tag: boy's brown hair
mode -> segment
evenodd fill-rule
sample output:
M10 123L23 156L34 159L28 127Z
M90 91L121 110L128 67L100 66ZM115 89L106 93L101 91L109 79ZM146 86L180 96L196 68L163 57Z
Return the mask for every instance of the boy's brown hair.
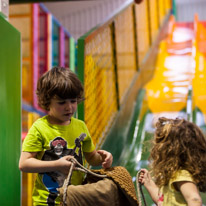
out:
M47 111L49 110L49 106L51 102L51 99L55 97L62 99L70 99L77 98L78 103L84 100L84 90L83 86L81 82L78 78L77 75L68 68L60 67L53 67L53 68L42 75L38 80L36 93L38 98L38 102L39 106Z

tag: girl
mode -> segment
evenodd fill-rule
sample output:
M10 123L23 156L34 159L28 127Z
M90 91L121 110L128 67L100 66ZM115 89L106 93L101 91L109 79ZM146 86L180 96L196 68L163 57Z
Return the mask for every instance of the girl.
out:
M153 145L150 156L151 164L150 164L152 176L155 177L153 181L148 170L144 169L141 170L138 181L143 184L149 193L153 201L159 206L165 205L168 206L181 206L185 205L192 206L202 206L202 200L198 191L205 192L206 190L206 141L202 132L195 124L183 119L170 119L162 117L158 119L157 123Z

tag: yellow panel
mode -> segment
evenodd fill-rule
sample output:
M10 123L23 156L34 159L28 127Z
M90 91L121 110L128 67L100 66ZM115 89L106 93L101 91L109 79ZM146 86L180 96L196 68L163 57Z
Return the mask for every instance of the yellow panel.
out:
M31 55L31 42L29 38L28 40L26 40L22 41L22 58L25 59L30 59Z
M22 131L23 133L27 133L28 131L28 123L27 125L28 117L28 112L24 110L22 110Z
M12 25L18 30L19 30L21 34L22 46L22 94L23 98L27 103L32 104L33 102L33 93L32 88L33 82L32 61L31 57L32 47L31 49L32 41L32 15L31 8L32 8L31 4L22 4L20 5L14 5L10 6L10 15L9 20Z
M136 72L135 42L134 39L134 26L133 11L131 6L126 9L126 10L116 17L115 22L115 28L116 48L117 62L118 78L119 92L120 100L120 104L121 104L134 76Z
M86 42L85 49L85 63L84 76L85 98L85 121L87 125L95 144L101 144L102 139L107 133L112 120L117 110L117 100L115 82L115 76L113 55L112 40L112 35L110 26L107 26L98 33L92 38Z
M206 39L206 30L203 25L203 24L197 22L197 32L196 41L195 43L197 51L196 50L196 55L195 59L196 65L195 76L193 80L193 90L194 106L198 107L202 112L204 116L205 122L206 122L206 77L206 51L205 47Z
M159 17L160 25L162 25L165 15L165 7L164 3L165 5L165 0L158 0L158 10L159 16L158 14Z
M166 14L167 14L172 7L172 0L165 0Z
M9 8L9 15L22 15L27 14L31 12L31 4L19 4L15 5L10 5Z
M205 115L206 113L206 83L205 85L206 79L206 60L203 54L199 52L197 52L196 57L196 66L195 77L193 81L193 85L194 99L195 104Z
M13 18L14 17L10 18L10 22L15 28L21 32L21 37L24 42L25 38L27 41L29 37L30 39L31 31L31 18L29 17L17 17Z
M34 173L24 173L23 171L22 176L22 206L31 206L33 205L32 198L32 191L34 186L34 182L36 177L36 174ZM35 121L40 117L37 113L33 113L22 110L22 131L25 133L27 133L29 128L31 127L34 122Z
M13 18L14 17L10 18L10 23L21 32L22 46L22 57L30 57L31 45L31 18L29 17L17 17Z
M186 102L188 93L188 88L191 83L193 76L194 72L194 68L192 63L194 59L190 53L183 55L171 55L167 53L166 42L162 40L160 47L156 66L155 73L153 78L146 86L146 91L148 98L148 104L150 109L153 113L166 112L175 112L180 111L186 106Z
M154 41L157 35L158 29L159 28L158 21L157 5L157 1L155 0L151 0L149 1L150 3L150 7L149 5L150 10L149 13L150 11L150 15L151 29L150 27L151 31L151 34L152 42Z
M150 45L149 40L149 21L148 16L147 1L144 1L140 4L135 4L136 23L136 25L137 41L138 59L139 66L141 66L143 60L145 56L148 51Z

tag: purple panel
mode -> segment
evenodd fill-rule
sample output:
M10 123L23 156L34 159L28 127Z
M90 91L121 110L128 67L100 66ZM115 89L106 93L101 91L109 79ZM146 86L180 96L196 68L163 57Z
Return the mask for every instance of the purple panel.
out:
M32 16L33 22L32 26L33 38L32 44L33 50L33 106L36 108L38 108L37 98L36 94L35 90L36 91L38 76L38 35L39 37L38 32L39 30L38 25L38 21L39 15L38 17L39 9L39 4L33 4L32 9L33 7L33 18Z

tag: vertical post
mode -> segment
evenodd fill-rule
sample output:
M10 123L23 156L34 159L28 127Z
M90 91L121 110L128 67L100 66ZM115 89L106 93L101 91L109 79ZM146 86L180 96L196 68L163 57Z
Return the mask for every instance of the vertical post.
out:
M157 12L158 28L159 29L160 29L161 23L161 19L160 16L161 18L160 12L160 8L159 4L160 4L159 0L157 0L156 6Z
M32 177L32 173L26 173L27 179L27 187L26 185L27 189L27 206L32 206L32 192L33 188L32 181L33 181ZM28 119L27 126L29 129L32 125L33 121L33 113L29 112L28 115Z
M78 76L84 86L84 67L85 59L84 54L85 42L84 37L83 37L78 40L78 49L77 60L78 58L77 65L78 70L77 68L77 70ZM78 105L78 118L84 121L84 102L83 102Z
M138 72L139 66L138 51L138 40L137 31L136 27L137 28L136 13L135 9L135 5L133 5L133 15L134 29L134 42L135 46L134 44L135 48L135 58L136 62L135 60L136 65L136 69Z
M149 33L148 31L149 37L149 45L151 46L152 45L152 41L151 26L151 21L150 6L150 0L147 0L147 4L148 16L148 27Z
M47 29L47 70L50 70L52 66L52 16L49 12L47 15L47 26L48 24Z
M70 50L69 56L70 54L70 66L69 66L72 71L75 72L75 42L74 38L70 37L69 42L70 40L69 46L70 44L69 52Z
M117 110L118 109L119 111L120 107L120 103L119 90L118 83L119 85L118 80L118 73L117 62L116 49L116 45L115 30L115 24L113 21L111 25L112 41L112 46L113 54L114 68L115 72L116 92Z
M193 95L192 90L192 86L190 85L188 89L187 106L186 104L186 106L187 120L192 122L193 121L192 108L192 97Z
M65 65L65 38L64 29L61 25L59 28L59 54L60 66L64 67Z
M38 77L39 57L38 46L39 48L39 40L38 42L39 36L39 22L38 24L39 16L39 4L36 3L32 5L32 59L33 77L33 104L35 108L38 108L38 103L36 95L36 89L37 85Z
M177 14L176 5L176 1L174 0L172 0L172 13L175 17L176 21L177 19Z

